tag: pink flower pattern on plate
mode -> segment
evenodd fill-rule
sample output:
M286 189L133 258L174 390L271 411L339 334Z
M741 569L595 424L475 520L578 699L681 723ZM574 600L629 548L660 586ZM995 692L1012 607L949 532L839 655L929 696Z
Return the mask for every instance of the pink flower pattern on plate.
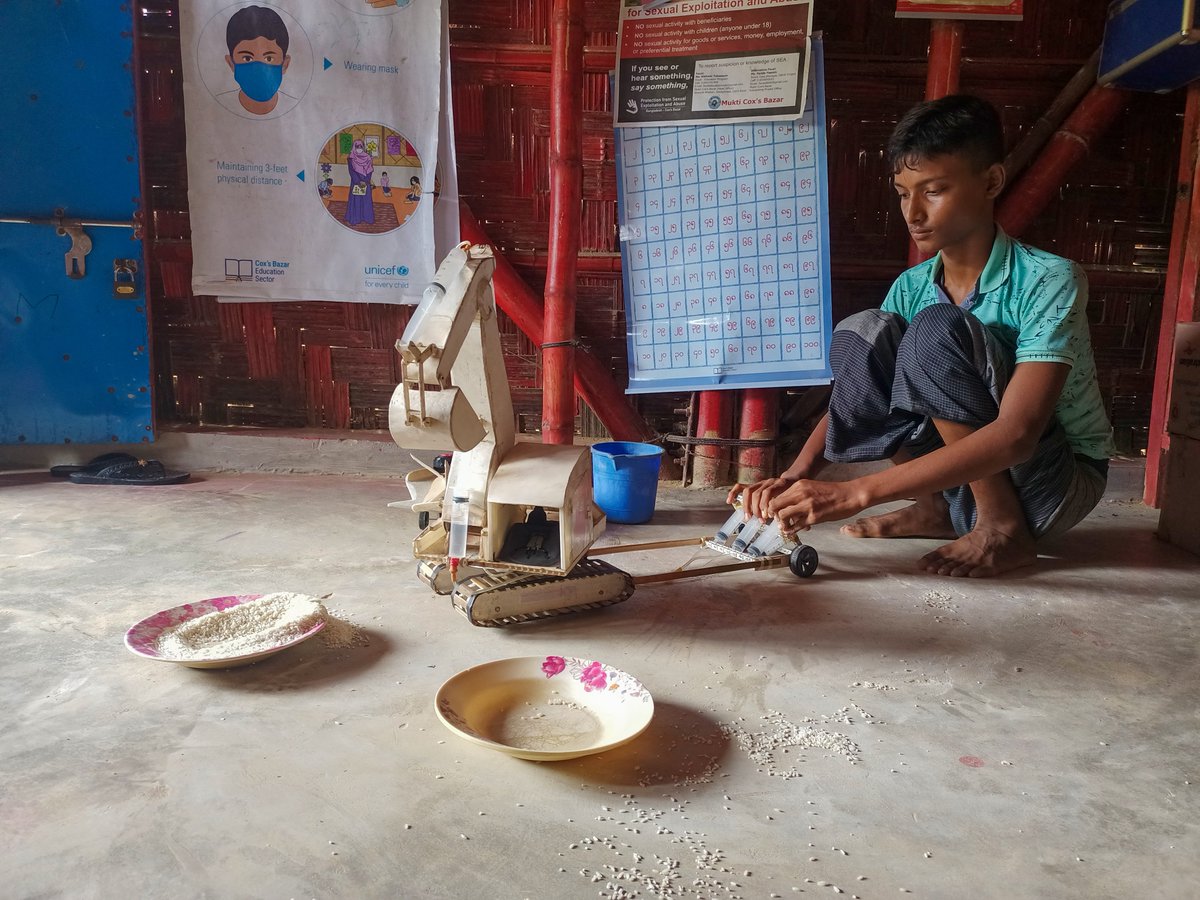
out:
M567 676L583 685L585 692L594 692L619 697L619 702L630 700L651 701L650 695L641 683L627 673L597 661L569 656L548 655L541 660L540 669L547 679L566 672Z
M594 661L584 669L580 676L580 680L584 685L585 691L602 690L607 686L607 677L602 665L599 661Z

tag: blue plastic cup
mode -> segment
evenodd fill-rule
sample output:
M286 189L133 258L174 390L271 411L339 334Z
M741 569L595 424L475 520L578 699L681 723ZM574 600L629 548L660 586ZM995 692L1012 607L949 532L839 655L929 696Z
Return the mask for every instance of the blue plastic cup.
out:
M639 524L648 521L654 513L662 449L656 445L632 442L605 442L592 445L593 496L596 502L611 522L626 524Z

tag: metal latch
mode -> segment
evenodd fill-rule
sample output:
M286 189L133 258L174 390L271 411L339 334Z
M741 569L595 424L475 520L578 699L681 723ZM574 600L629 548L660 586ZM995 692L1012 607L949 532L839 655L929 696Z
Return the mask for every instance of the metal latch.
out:
M39 225L48 225L54 227L57 235L71 237L71 245L64 257L66 275L73 279L80 279L86 276L86 257L92 248L92 239L83 231L84 227L111 227L132 229L132 238L139 241L143 235L139 214L135 214L134 219L129 221L94 219L66 218L64 208L56 208L52 217L13 216L0 214L0 223ZM118 296L129 296L125 293L118 293L114 287L114 293ZM135 276L137 270L135 265L130 273ZM129 280L136 282L136 276Z
M137 277L138 265L136 259L122 258L113 259L113 296L118 299L135 299L140 293Z
M73 279L82 279L86 274L86 257L92 248L92 239L83 231L82 224L74 224L69 220L65 220L55 228L58 235L69 235L71 239L71 246L64 255L66 276Z

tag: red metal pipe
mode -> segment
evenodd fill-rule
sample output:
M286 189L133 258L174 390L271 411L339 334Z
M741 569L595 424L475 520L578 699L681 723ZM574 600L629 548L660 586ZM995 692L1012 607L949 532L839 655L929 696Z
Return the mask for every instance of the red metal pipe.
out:
M930 23L930 41L928 50L925 100L934 100L957 92L959 84L964 23L960 21L935 19ZM909 241L908 266L915 266L926 258L914 242Z
M779 390L757 388L743 390L739 436L742 440L764 440L776 438L779 403ZM747 484L762 480L774 475L775 450L773 446L741 448L738 454L737 482Z
M696 436L704 438L729 438L732 433L732 419L734 392L729 390L699 391L696 427ZM729 458L726 447L700 444L695 449L693 464L693 486L703 488L714 488L727 483Z
M934 19L931 24L925 99L930 100L937 99L958 92L961 63L961 51L965 24L961 21Z
M1172 228L1166 284L1160 325L1147 452L1143 502L1152 507L1160 507L1166 455L1171 442L1165 429L1173 371L1175 328L1177 323L1196 320L1200 309L1196 302L1198 272L1197 266L1200 255L1200 120L1200 83L1193 83L1188 89L1178 172L1177 199Z
M996 218L1009 235L1019 236L1033 221L1059 189L1070 169L1089 152L1091 143L1107 129L1127 105L1130 94L1125 90L1096 86L1088 93L1056 133L1036 160L1006 193L997 211Z
M614 381L609 367L587 350L577 349L575 353L575 388L616 440L635 441L654 441L657 435L630 404L621 387ZM465 203L460 207L460 231L464 240L493 246L496 262L493 283L497 304L523 333L537 346L543 343L543 313L541 300L493 243Z
M1097 48L1089 59L1071 78L1056 98L1011 151L1004 162L1007 179L1013 183L1033 158L1045 145L1091 88L1095 85L1101 48Z
M542 348L543 374L542 441L548 444L570 444L574 442L576 398L573 388L575 360L575 314L577 258L580 247L582 192L582 172L584 0L554 0L551 18L550 166L549 257L545 294L545 324Z

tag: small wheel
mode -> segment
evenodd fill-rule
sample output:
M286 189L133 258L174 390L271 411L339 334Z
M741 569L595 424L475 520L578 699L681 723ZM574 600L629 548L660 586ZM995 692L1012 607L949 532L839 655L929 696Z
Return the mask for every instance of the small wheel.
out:
M789 567L793 574L800 578L808 578L815 572L818 566L819 558L817 551L812 546L802 545L795 548L791 553L789 559Z
M429 527L430 521L430 514L427 510L419 513L418 520L419 528L423 531Z

